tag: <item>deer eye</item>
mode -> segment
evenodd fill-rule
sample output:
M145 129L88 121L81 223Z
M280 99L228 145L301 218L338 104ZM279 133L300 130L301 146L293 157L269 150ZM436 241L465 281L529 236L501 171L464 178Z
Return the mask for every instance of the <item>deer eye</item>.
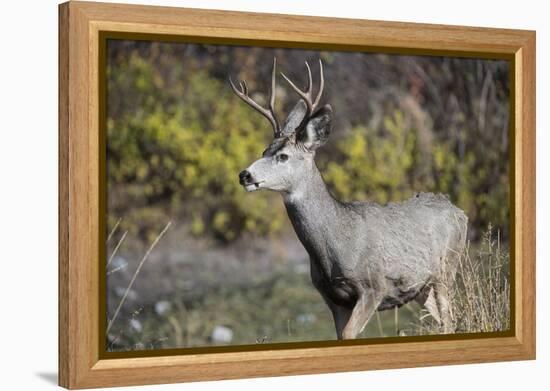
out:
M277 161L280 162L285 162L288 160L289 156L286 154L282 153L277 155Z

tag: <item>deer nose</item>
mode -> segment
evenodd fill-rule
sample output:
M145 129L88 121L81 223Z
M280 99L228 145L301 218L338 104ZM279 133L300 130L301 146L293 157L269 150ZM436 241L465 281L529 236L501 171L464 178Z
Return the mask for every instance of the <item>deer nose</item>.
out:
M241 185L244 185L250 182L251 182L252 176L250 172L246 170L244 170L239 173L239 181Z

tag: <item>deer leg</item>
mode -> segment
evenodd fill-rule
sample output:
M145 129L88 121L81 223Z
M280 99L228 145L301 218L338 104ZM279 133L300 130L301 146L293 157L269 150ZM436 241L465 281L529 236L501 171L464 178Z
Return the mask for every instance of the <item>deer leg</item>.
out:
M379 305L381 300L372 293L362 292L357 301L353 309L350 317L342 332L342 339L353 339L357 337L357 335L361 333L369 320L372 316Z
M344 328L348 322L352 312L352 310L348 308L340 306L336 304L321 291L320 292L322 297L332 313L335 326L336 330L337 338L339 340L343 339L342 334Z
M442 323L441 317L439 312L437 303L434 294L434 289L432 286L428 286L422 293L417 296L416 301L427 309L430 315L435 319L437 323L441 325Z
M447 334L453 332L452 325L452 320L447 291L447 289L445 285L441 283L435 283L434 286L434 292L435 300L440 316L440 323L443 327L443 333Z
M339 340L343 339L342 334L343 330L347 323L352 313L352 309L339 305L333 302L327 294L325 293L322 282L322 277L314 261L310 259L311 265L310 271L313 284L321 295L323 299L329 308L333 316L337 337Z
M343 340L343 331L350 318L352 314L352 310L347 308L336 305L329 306L333 315L337 336L338 340Z

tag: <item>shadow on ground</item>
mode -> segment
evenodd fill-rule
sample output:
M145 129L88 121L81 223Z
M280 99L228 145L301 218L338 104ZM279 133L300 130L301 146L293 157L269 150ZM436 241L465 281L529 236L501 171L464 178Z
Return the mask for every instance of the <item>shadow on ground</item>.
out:
M39 372L41 373L36 373L36 376L40 378L48 383L55 385L57 385L58 381L58 376L57 372Z

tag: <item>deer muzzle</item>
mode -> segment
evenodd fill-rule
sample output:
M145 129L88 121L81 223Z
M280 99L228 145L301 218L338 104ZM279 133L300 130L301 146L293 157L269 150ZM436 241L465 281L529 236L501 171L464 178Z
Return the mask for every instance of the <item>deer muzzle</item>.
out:
M256 181L255 182L252 175L248 170L244 170L239 173L239 183L244 187L246 191L251 191L258 190L260 187L261 180L260 182Z

